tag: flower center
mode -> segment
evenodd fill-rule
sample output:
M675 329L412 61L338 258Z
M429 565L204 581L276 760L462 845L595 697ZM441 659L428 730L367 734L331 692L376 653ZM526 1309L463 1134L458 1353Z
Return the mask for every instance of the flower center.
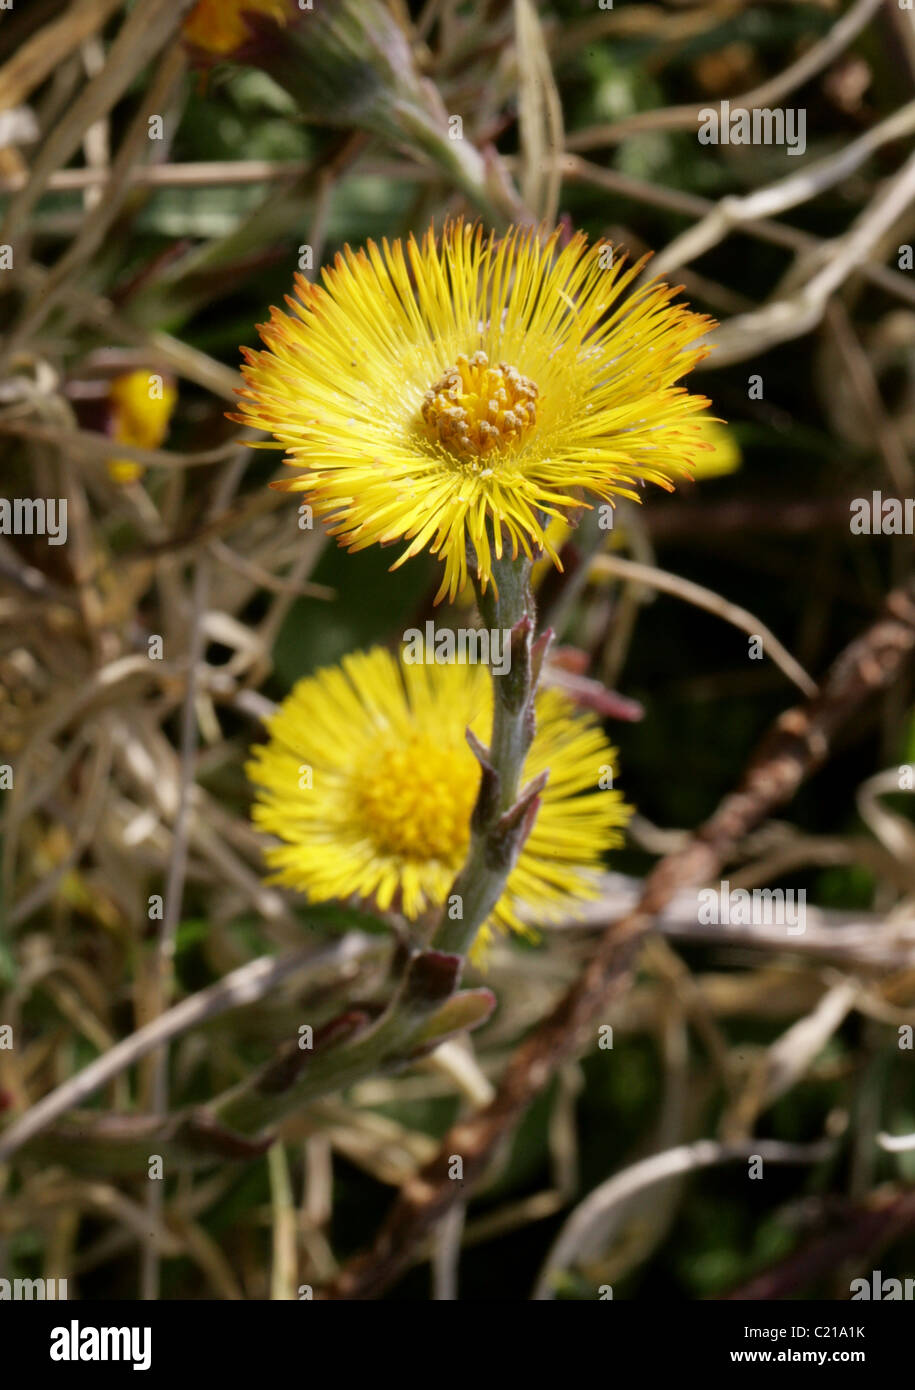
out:
M478 350L469 359L462 354L425 393L421 410L423 420L430 435L457 457L472 459L521 440L536 421L538 390L536 384L512 366L503 362L492 368L486 353Z
M467 746L444 748L425 732L378 747L370 767L361 771L354 783L359 821L377 852L422 860L458 861L468 843L470 815L476 798L480 770Z

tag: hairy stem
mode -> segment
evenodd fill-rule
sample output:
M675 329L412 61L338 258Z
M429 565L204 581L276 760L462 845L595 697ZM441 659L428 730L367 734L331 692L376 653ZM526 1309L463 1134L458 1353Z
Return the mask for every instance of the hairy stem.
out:
M474 1028L487 1019L496 1001L488 989L456 990L461 960L437 951L414 952L400 972L393 999L377 1018L369 1008L349 1008L315 1030L311 1046L303 1047L298 1037L292 1039L264 1066L205 1105L187 1107L170 1115L122 1115L83 1111L61 1118L54 1127L35 1132L20 1147L28 1161L63 1163L75 1170L132 1173L144 1170L153 1155L163 1159L168 1169L207 1166L226 1160L250 1161L263 1155L274 1141L279 1125L311 1103L371 1075L397 1070L459 1032Z
M493 585L477 592L481 615L493 633L504 633L510 659L503 675L493 669L493 725L489 750L473 745L482 767L480 788L471 823L471 838L467 858L451 888L433 944L437 950L464 957L470 951L479 931L498 902L537 811L540 786L522 787L523 769L535 730L534 702L539 672L548 637L534 643L535 609L530 583L531 562L524 557L514 560L505 557L493 562Z

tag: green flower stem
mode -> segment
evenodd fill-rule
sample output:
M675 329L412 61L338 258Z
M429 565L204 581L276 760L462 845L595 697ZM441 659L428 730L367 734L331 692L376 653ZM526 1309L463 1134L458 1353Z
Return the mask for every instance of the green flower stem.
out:
M524 557L514 560L504 557L493 562L493 584L484 593L478 589L479 608L485 624L493 631L511 631L511 659L508 671L502 675L492 672L494 708L490 749L475 748L483 769L480 788L471 823L471 839L466 862L452 885L433 944L440 951L464 957L501 896L537 809L540 786L522 787L523 768L535 729L534 701L539 673L548 637L534 643L535 609L530 583L531 562Z
M475 145L462 137L452 139L447 114L437 88L420 74L408 37L382 0L316 0L311 12L290 5L286 25L280 27L270 18L251 13L246 19L254 39L239 51L238 60L261 67L292 96L306 121L362 129L397 149L403 146L430 159L473 203L494 228L502 228L514 221L532 220L506 175L489 167Z
M434 1049L439 1043L487 1020L495 1004L494 995L487 989L456 991L460 959L435 951L421 951L407 959L393 999L378 1019L365 1009L351 1008L315 1031L312 1048L300 1048L298 1038L290 1041L268 1064L206 1105L189 1107L170 1116L73 1113L31 1139L18 1152L31 1163L60 1164L80 1172L126 1174L146 1171L151 1155L161 1156L168 1171L206 1166L225 1160L248 1161L261 1157L275 1141L279 1125L309 1105L364 1078L396 1070Z
M452 887L450 902L460 901L462 915L452 920L447 902L432 949L413 953L398 972L391 1000L380 1016L359 1007L342 1013L315 1032L313 1049L301 1049L293 1039L267 1065L205 1106L190 1107L172 1116L73 1114L35 1137L20 1151L30 1161L59 1162L79 1171L125 1173L145 1171L151 1154L161 1155L169 1169L204 1166L227 1160L249 1161L266 1153L281 1123L307 1106L368 1076L398 1069L450 1036L484 1022L496 1001L487 989L457 991L463 960L499 899L536 812L542 779L527 787L522 786L524 765L534 732L534 703L539 673L549 634L534 642L535 616L528 559L494 561L493 585L477 594L483 621L493 630L511 633L510 662L504 675L493 672L494 711L490 748L474 747L482 766L480 790L473 814L468 856Z
M442 121L437 120L434 114L408 103L398 103L396 109L403 136L408 136L412 143L437 165L444 175L452 180L477 208L494 228L503 228L512 222L531 222L531 217L507 181L500 183L494 169L490 174L478 149L470 140L451 139Z
M347 1044L343 1039L324 1054L305 1052L301 1074L290 1084L274 1091L263 1087L270 1068L243 1082L205 1108L185 1111L149 1124L149 1117L101 1115L94 1113L72 1116L30 1141L21 1152L30 1162L59 1163L77 1171L112 1174L143 1172L153 1154L161 1156L167 1168L193 1169L226 1160L249 1160L262 1156L275 1140L277 1126L307 1105L367 1077L383 1073L409 1061L409 1037L405 1019L395 1012L381 1027ZM276 1066L292 1061L291 1054L282 1054Z
M425 991L411 990L412 973L408 968L403 985L382 1017L372 1027L370 1018L356 1010L341 1016L330 1025L335 1035L318 1045L312 1056L293 1043L253 1079L247 1079L208 1108L207 1114L220 1128L252 1135L277 1122L278 1115L286 1114L326 1094L341 1090L357 1081L403 1064L415 1047L415 1036L453 988L457 978L453 963L449 962L439 988Z
M510 661L504 675L492 671L494 707L490 749L474 746L482 767L480 789L471 822L471 839L466 862L455 880L432 949L412 953L397 974L392 997L379 1017L370 1009L351 1008L315 1032L313 1049L301 1049L294 1039L267 1065L205 1106L190 1107L172 1116L73 1114L29 1141L20 1152L30 1161L59 1162L79 1171L127 1173L144 1171L152 1154L160 1155L170 1169L212 1165L215 1161L256 1159L267 1152L281 1123L313 1102L371 1075L397 1070L457 1033L484 1022L496 1002L488 989L457 990L463 960L501 895L536 813L543 777L525 788L522 772L535 730L534 699L549 633L534 642L535 612L530 583L531 561L503 559L493 562L493 584L478 594L481 616L492 631L510 632ZM452 919L448 907L458 901L461 915Z

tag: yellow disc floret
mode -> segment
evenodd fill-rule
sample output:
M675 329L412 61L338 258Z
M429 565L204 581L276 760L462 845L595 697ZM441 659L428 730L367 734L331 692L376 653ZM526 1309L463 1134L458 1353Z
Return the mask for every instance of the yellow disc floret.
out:
M519 441L536 422L538 389L535 383L504 361L492 368L486 353L479 349L470 358L460 353L455 362L425 394L421 413L427 429L451 454L472 460Z
M370 770L357 775L352 792L358 818L379 853L454 863L463 855L469 839L469 822L479 779L479 767L466 744L456 749L444 747L428 733L417 733L404 740L382 745Z

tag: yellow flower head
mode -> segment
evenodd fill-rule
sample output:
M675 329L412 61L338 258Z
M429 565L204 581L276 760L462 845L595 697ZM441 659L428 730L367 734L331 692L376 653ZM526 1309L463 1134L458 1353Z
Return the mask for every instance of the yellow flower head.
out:
M111 434L117 442L147 449L156 449L166 437L177 397L176 389L171 383L142 369L123 374L112 381L108 397L111 414ZM134 481L143 474L144 466L130 459L111 459L108 463L109 474L116 482L125 483Z
M252 819L282 842L266 852L274 880L305 893L313 902L355 897L371 901L382 911L394 905L410 920L442 905L468 850L470 819L482 773L464 735L469 726L481 740L488 735L492 713L491 681L485 664L411 665L376 647L301 680L268 722L268 743L254 747L246 771L257 790ZM631 810L611 784L616 756L594 715L578 713L566 695L549 688L537 695L537 731L524 768L524 781L550 769L538 814L492 917L477 939L477 951L487 942L492 927L526 932L522 908L534 919L554 920L594 893L594 874L607 850L620 844Z
M282 25L289 12L288 0L199 0L184 21L182 32L186 42L204 51L221 57L232 53L251 39L251 31L244 18L245 13L268 15Z
M638 499L638 483L647 479L668 489L704 449L694 417L709 403L675 384L706 352L698 343L711 321L671 302L675 291L659 283L644 284L623 298L643 263L627 268L604 242L589 247L582 233L561 247L559 230L548 235L516 228L500 239L458 220L437 241L431 228L420 245L412 238L339 254L318 287L298 276L290 315L273 308L270 322L258 327L267 351L246 350L240 421L272 433L302 475L274 486L304 493L341 543L356 551L373 543L409 542L397 565L427 546L445 562L439 598L455 595L467 580L467 541L482 586L492 579L492 554L545 551L556 564L559 557L545 533L549 518L581 505L583 488L607 500L617 494Z

